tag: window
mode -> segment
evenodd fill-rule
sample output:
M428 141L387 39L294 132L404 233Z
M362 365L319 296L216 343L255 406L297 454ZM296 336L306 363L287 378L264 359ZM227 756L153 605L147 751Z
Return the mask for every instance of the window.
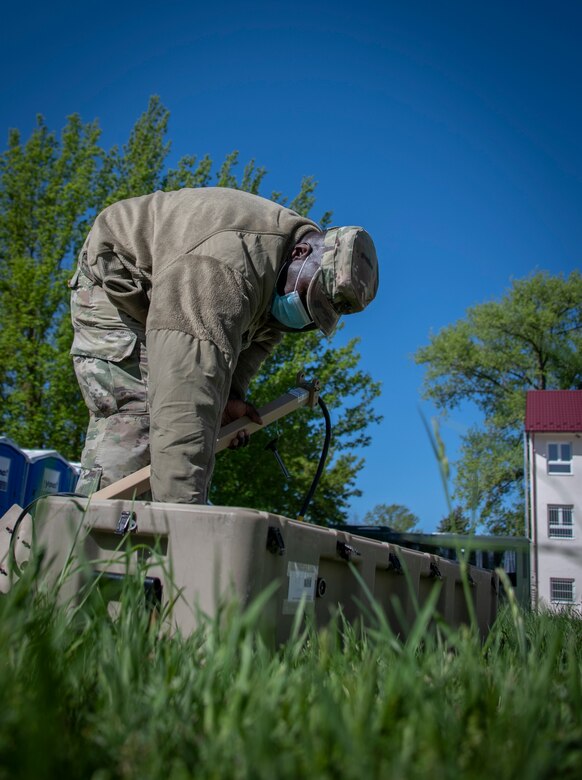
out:
M570 443L550 443L548 446L548 474L572 474L572 452Z
M552 603L556 603L569 604L574 602L574 579L564 579L550 578L550 599Z
M573 526L573 506L548 505L548 534L549 538L559 539L571 539L574 537Z

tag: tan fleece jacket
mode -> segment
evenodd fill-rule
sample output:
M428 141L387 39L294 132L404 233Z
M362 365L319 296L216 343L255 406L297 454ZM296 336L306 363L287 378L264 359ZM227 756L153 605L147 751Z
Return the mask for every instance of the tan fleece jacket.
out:
M278 204L250 194L222 187L159 192L114 203L97 217L84 247L88 264L114 304L145 325L150 368L149 389L152 474L152 491L155 500L200 503L206 501L214 460L214 445L228 396L244 398L250 381L283 334L268 315L278 273L293 246L309 231L320 229L317 224Z

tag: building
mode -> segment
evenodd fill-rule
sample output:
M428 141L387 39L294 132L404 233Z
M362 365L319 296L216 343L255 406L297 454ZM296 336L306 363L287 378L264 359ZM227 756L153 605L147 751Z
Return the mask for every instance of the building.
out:
M525 429L528 531L531 548L532 607L570 605L582 608L582 390L570 391L531 391L527 393Z

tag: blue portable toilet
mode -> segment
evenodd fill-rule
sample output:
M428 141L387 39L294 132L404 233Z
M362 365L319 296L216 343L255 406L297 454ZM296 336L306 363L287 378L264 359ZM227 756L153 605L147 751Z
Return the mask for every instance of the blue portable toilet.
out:
M7 437L1 436L0 441L0 517L16 503L23 506L24 495L28 463L26 455L16 443Z
M80 462L69 462L69 465L73 472L71 483L70 492L75 492L76 486L78 481L81 474L82 467Z
M74 470L68 462L57 452L53 450L31 449L24 449L28 464L28 468L23 501L27 504L42 495L59 492L69 492L73 490L76 479Z

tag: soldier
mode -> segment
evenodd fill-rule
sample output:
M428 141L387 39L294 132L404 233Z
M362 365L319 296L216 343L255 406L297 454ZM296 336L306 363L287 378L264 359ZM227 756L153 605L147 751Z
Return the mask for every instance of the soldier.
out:
M245 415L260 423L256 408L245 399L250 380L285 333L316 329L330 337L341 315L363 310L375 296L378 283L377 256L370 235L360 227L339 227L322 231L316 223L274 202L244 192L223 188L201 188L155 193L114 203L98 215L83 247L77 271L71 281L74 339L71 351L79 384L90 415L77 491L87 495L151 463L152 499L185 503L206 503L214 462L214 448L220 426ZM236 447L249 441L243 432L230 445Z

